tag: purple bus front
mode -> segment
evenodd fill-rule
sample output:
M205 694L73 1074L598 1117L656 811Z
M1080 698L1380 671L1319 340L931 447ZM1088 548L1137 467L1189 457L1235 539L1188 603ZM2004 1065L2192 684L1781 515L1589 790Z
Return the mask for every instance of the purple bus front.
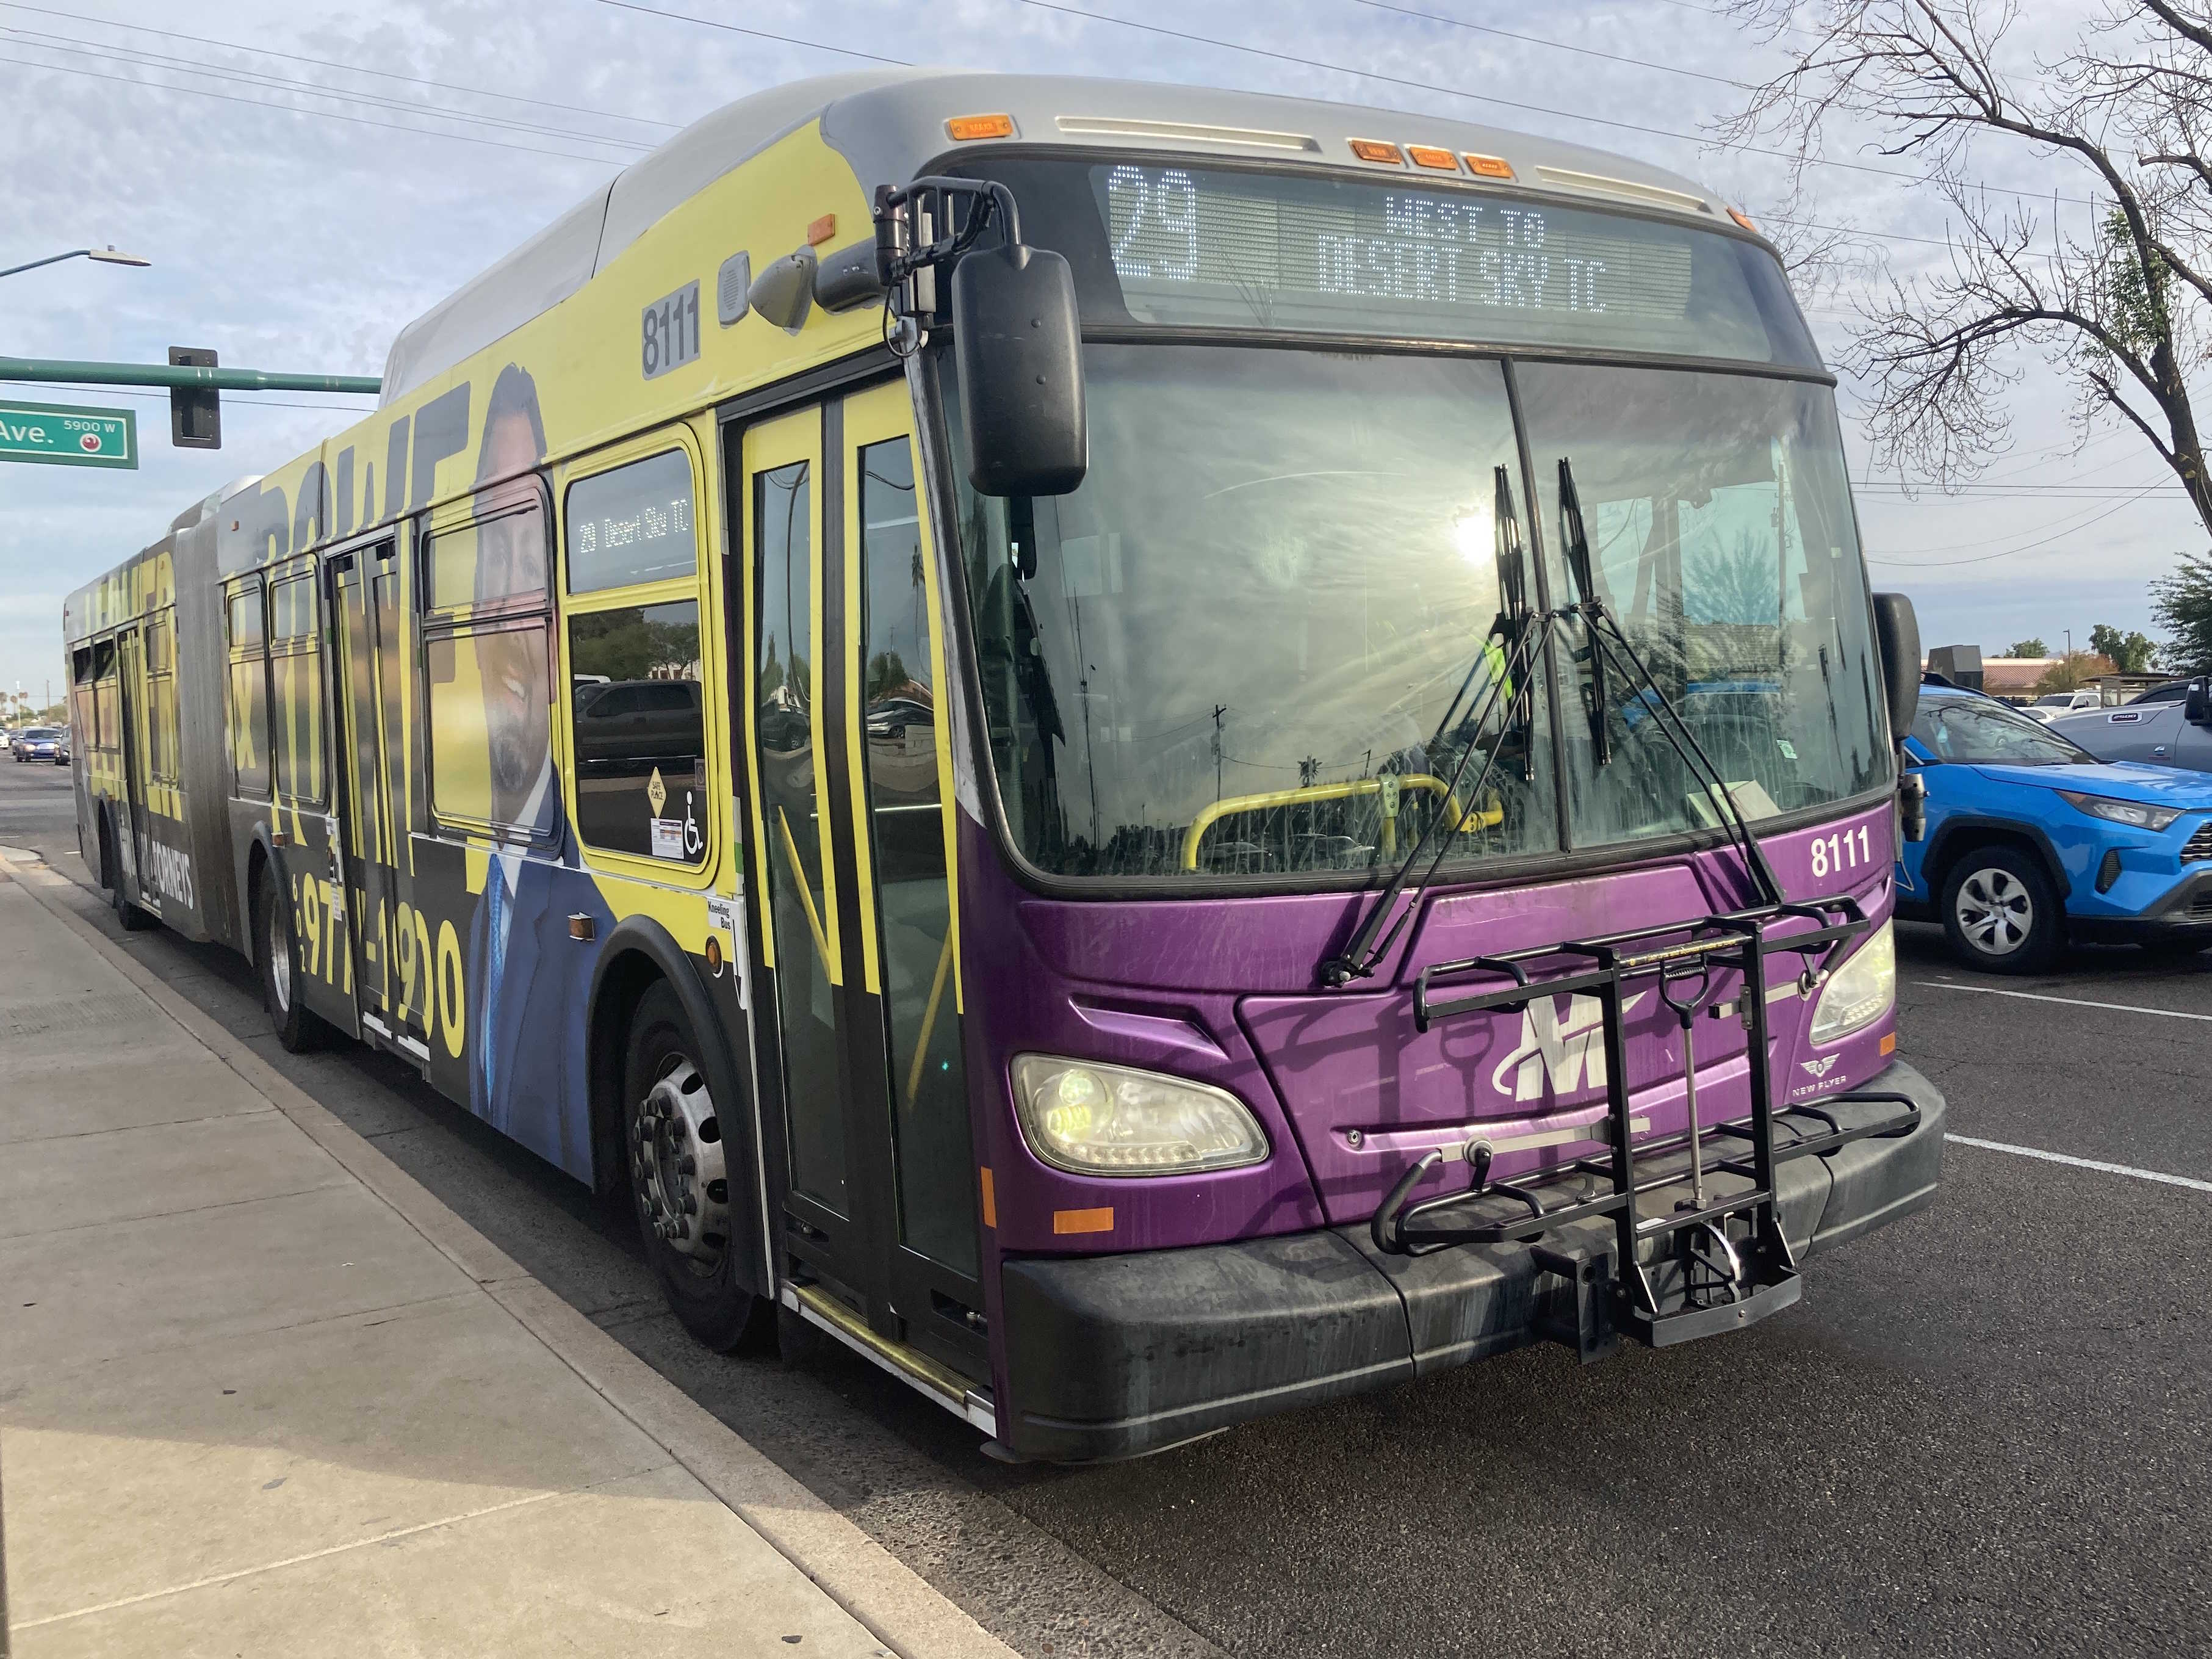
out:
M1748 232L1675 212L1207 162L1153 165L1061 155L988 164L1019 203L1024 241L1067 258L1081 313L1088 471L1067 494L982 494L957 354L937 330L918 365L957 678L959 961L983 1224L981 1257L999 1436L1014 1455L1080 1461L1152 1451L1261 1414L1412 1377L1546 1337L1598 1358L1626 1335L1659 1345L1741 1327L1799 1300L1803 1258L1928 1203L1938 1181L1942 1099L1894 1054L1893 686L1861 558L1832 388L1770 247Z

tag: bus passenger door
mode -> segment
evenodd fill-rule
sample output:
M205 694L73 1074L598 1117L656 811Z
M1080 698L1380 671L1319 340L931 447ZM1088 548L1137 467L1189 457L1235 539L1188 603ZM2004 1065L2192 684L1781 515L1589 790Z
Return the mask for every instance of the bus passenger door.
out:
M141 851L147 844L146 768L147 765L145 664L142 630L136 625L119 631L116 637L120 733L118 754L126 812L116 826L118 863L130 884L126 890L133 900L152 898L145 907L159 914L159 897L149 894L140 868Z
M333 709L339 815L343 828L340 865L348 895L358 1004L365 1022L387 1036L395 1034L396 973L397 850L403 830L388 790L392 774L385 748L383 678L398 669L394 643L384 637L398 622L392 597L394 542L387 540L331 558L328 564L335 644Z
M987 1375L979 1279L978 1198L962 1049L948 735L939 711L945 673L933 554L921 502L909 393L896 381L751 429L743 438L750 769L763 967L758 1005L764 1100L781 1093L788 1190L782 1218L785 1271L833 1296L875 1337L933 1361L950 1376Z

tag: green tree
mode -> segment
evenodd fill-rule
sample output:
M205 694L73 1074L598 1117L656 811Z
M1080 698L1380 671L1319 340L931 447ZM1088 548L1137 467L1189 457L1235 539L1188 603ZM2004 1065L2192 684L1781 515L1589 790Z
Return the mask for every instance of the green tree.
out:
M2181 556L2174 575L2152 582L2149 587L2154 619L2169 632L2164 651L2169 667L2191 674L2212 672L2212 555Z
M2046 643L2041 637L2032 637L2014 643L2005 652L2006 656L2015 658L2043 658L2050 655Z
M2039 695L2076 690L2091 680L2111 671L2112 665L2105 657L2088 652L2074 652L2063 656L2044 673L2033 689Z
M2088 637L2090 650L2112 660L2119 673L2141 674L2148 672L2157 650L2155 642L2139 631L2123 632L2113 626L2100 624L2092 626Z

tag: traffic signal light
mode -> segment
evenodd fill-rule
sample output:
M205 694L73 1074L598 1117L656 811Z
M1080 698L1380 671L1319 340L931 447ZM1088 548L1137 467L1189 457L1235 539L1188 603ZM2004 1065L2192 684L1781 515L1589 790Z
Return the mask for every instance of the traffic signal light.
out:
M220 394L216 387L179 387L171 388L172 439L173 447L214 449L221 448ZM217 367L217 353L211 349L170 347L167 353L171 366Z

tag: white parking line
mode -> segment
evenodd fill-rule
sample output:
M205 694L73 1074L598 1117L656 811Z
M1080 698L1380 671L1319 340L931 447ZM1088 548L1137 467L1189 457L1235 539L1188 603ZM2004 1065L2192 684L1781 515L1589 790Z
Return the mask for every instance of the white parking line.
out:
M2042 1150L1955 1134L1946 1133L1946 1141L2102 1173L2107 1173L2212 1193L2212 1182L2111 1162L2082 1158Z
M1911 982L1919 986L1954 990L2087 1008L2212 1022L2212 1015L2004 990L1995 987L1939 980Z

